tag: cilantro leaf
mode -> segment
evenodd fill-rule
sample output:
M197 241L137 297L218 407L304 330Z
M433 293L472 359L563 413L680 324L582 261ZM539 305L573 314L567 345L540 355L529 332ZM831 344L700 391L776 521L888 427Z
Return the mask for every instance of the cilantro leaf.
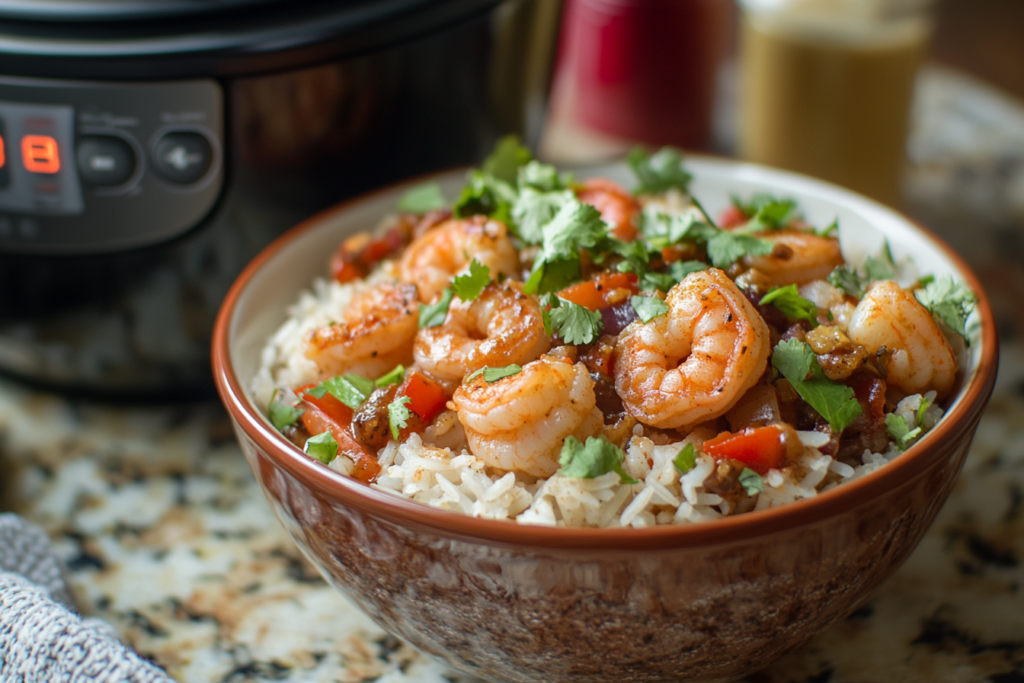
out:
M853 269L846 265L839 265L827 277L828 283L849 295L859 299L864 296L866 283L862 277Z
M923 427L923 423L925 414L933 402L929 397L922 396L916 417L918 427Z
M814 327L818 324L817 320L818 310L815 304L800 295L795 284L791 284L783 287L772 287L760 301L761 305L770 304L774 306L790 319L798 320L802 319L809 321Z
M286 397L285 393L275 388L268 410L268 417L275 428L282 432L287 428L295 424L304 411L298 407L297 398L293 396Z
M740 484L744 489L748 496L753 496L763 491L763 481L761 476L756 472L748 468L744 468L740 473L738 480Z
M672 275L678 282L682 282L689 274L707 269L708 264L694 260L688 261L678 261L671 264L670 269Z
M432 304L419 304L419 327L422 328L434 327L440 325L445 321L454 293L451 288L445 288L440 299L436 302Z
M375 382L351 373L346 375L333 377L304 392L321 399L327 392L353 410L357 410L373 390Z
M727 268L745 256L761 256L771 254L774 247L774 243L766 239L739 234L721 230L708 240L707 249L709 259L716 268Z
M679 281L672 273L666 273L646 272L640 279L640 286L642 291L650 291L659 290L666 293Z
M458 218L462 218L474 215L486 215L507 222L511 219L511 208L517 197L515 189L509 184L489 174L474 169L468 174L467 182L453 206L453 215Z
M517 136L513 135L507 135L499 140L491 154L484 161L482 167L483 172L490 175L499 180L511 185L516 183L520 167L527 165L532 160L532 153L521 144Z
M308 438L304 445L304 452L308 455L324 464L328 464L336 457L338 450L338 444L333 435L329 430L322 433Z
M413 187L404 193L397 203L397 207L399 211L417 214L422 214L437 209L444 208L447 204L439 184L435 182L428 182Z
M529 186L520 188L519 194L511 209L511 216L517 227L518 234L523 241L529 244L535 244L541 242L543 238L543 226L550 222L563 206L576 197L570 190L542 191Z
M741 229L752 232L768 229L781 229L787 226L797 215L797 202L790 198L779 198L767 193L755 193L748 202L744 202L734 195L731 202L746 215L750 217L746 225Z
M652 155L640 147L634 147L628 155L628 162L640 184L633 190L634 194L659 194L675 187L688 195L692 176L683 167L683 155L681 151L672 147L663 147Z
M642 322L646 323L655 318L668 312L669 308L661 299L655 296L631 296L630 303Z
M560 174L555 167L533 160L518 169L518 186L521 191L526 188L531 188L545 192L550 192L569 189L572 181L572 174Z
M552 308L547 312L553 330L564 343L574 345L591 343L597 339L603 326L603 321L600 312L591 311L585 307L563 299L555 299L552 303Z
M882 251L878 257L868 257L864 264L864 269L866 280L866 284L880 280L893 280L896 276L896 266L892 256L891 248L887 239L884 243Z
M607 225L602 221L600 212L593 206L581 202L575 198L563 205L553 219L543 227L543 246L542 255L546 258L555 258L578 257L578 253L581 248L595 248L607 238Z
M572 197L542 229L543 244L541 253L535 261L534 270L523 287L527 294L543 294L560 290L581 276L580 249L593 249L607 242L607 227L601 219L599 210Z
M493 368L486 366L475 371L466 377L463 381L466 384L470 383L479 376L482 375L486 383L492 383L504 378L516 375L522 371L522 367L517 364L511 364L503 367Z
M892 438L894 442L901 451L906 450L910 443L920 435L922 431L920 425L911 431L904 417L891 413L885 414L885 422L888 435Z
M558 473L563 477L591 479L613 471L619 474L621 483L633 484L640 483L627 475L622 466L625 459L624 452L603 436L587 438L585 445L572 435L565 438L559 459L560 469Z
M915 291L915 295L919 302L927 308L935 318L942 321L952 330L967 340L966 329L966 321L970 314L976 306L977 300L973 292L964 284L953 280L951 276L945 275Z
M828 226L823 229L814 231L814 234L821 237L827 237L838 236L839 228L838 216Z
M686 474L695 467L697 458L695 446L691 443L687 443L679 452L673 460L673 464L676 470L682 475Z
M407 422L412 413L407 406L413 400L408 396L400 396L388 404L388 410L390 431L393 439L398 440L399 436L400 430L407 427Z
M456 295L463 301L472 301L479 297L482 292L491 281L489 267L480 263L474 258L470 264L468 273L455 276L452 282L452 287Z
M639 276L648 272L650 268L650 253L647 246L643 240L637 240L629 242L608 238L603 246L607 251L623 257L623 261L618 264L617 268L618 272L632 272Z
M376 387L383 387L403 381L405 369L403 365L399 364L391 371L375 380L373 385Z
M790 339L777 343L772 355L772 365L787 379L803 400L828 421L834 432L840 432L862 413L862 408L851 388L828 379L820 368L813 350L805 343L795 339Z

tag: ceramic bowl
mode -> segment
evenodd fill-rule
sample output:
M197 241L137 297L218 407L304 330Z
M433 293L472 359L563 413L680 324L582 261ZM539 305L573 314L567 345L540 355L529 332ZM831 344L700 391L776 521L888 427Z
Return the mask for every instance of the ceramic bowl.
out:
M213 342L213 363L220 394L232 417L247 460L284 526L325 578L389 632L454 668L487 680L529 681L724 680L761 668L845 616L908 558L951 491L993 386L998 361L993 316L977 279L949 247L902 216L857 194L809 178L742 163L694 157L687 162L695 178L691 189L714 215L728 205L730 193L772 192L797 198L811 223L824 226L838 216L845 255L854 263L879 251L887 237L897 259L910 255L924 272L961 278L979 294L973 342L958 393L940 424L915 446L876 472L811 498L785 506L706 523L638 529L580 529L546 528L472 518L418 504L358 483L314 461L280 436L252 401L248 391L265 340L285 320L285 309L316 275L326 275L327 257L346 234L374 227L409 185L394 187L339 205L301 224L267 248L241 275L222 306ZM577 177L600 175L633 185L629 172L620 164L577 172ZM464 180L462 170L435 176L452 198Z

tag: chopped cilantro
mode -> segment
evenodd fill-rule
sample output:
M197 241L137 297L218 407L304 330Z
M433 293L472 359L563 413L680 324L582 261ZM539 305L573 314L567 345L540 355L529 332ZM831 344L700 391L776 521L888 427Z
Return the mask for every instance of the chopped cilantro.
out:
M516 375L521 372L522 368L517 364L511 364L507 366L496 368L485 366L473 372L464 379L465 384L471 383L474 379L482 374L485 382L492 383L504 378Z
M846 265L839 265L827 276L827 281L833 286L858 299L864 296L864 288L867 284L861 276L853 269Z
M919 302L928 309L936 319L940 320L952 330L963 337L967 342L966 327L966 321L970 314L975 308L977 300L973 292L964 284L953 280L951 276L945 275L930 283L923 288L915 291L915 295Z
M821 237L829 237L838 236L839 228L838 216L825 228L821 230L815 230L814 234Z
M452 283L455 294L463 301L473 301L478 297L491 281L489 267L480 263L474 258L470 264L468 273L454 277Z
M440 299L436 302L432 304L419 304L419 328L425 328L434 327L440 325L445 321L454 293L451 288L445 288Z
M672 188L676 188L685 193L689 192L688 188L692 177L683 167L683 153L677 149L670 147L664 147L653 154L649 154L642 147L635 147L629 153L628 162L640 184L634 189L634 194L660 194Z
M398 440L399 436L400 430L407 427L407 422L412 413L407 406L413 400L408 396L399 396L388 405L388 410L390 431L393 439Z
M391 371L375 380L373 384L377 387L383 387L403 381L405 369L403 365L399 364Z
M866 284L876 281L883 280L893 280L896 276L896 267L888 240L885 240L882 251L878 257L868 257L864 264L864 271L866 278Z
M532 159L532 153L521 144L517 136L513 135L507 135L499 140L494 150L485 160L482 166L483 172L510 185L516 183L520 167L527 165Z
M756 472L748 468L744 468L741 472L738 478L739 483L744 489L748 496L753 496L763 491L763 481L761 476Z
M922 396L916 417L918 427L923 427L924 417L928 409L933 403L932 399Z
M624 452L603 436L597 437L588 437L585 445L572 435L565 438L559 459L560 468L559 473L562 477L591 479L613 471L619 474L621 483L633 484L640 483L628 475L621 466L625 459Z
M691 443L687 443L679 452L673 460L673 464L676 470L682 475L686 474L695 467L697 458L695 446Z
M788 318L794 320L808 320L813 327L818 324L817 320L818 310L815 304L800 295L795 284L791 284L783 287L772 287L760 301L761 305L770 304L782 312Z
M322 398L325 394L329 393L347 406L356 411L374 389L374 382L358 375L346 374L346 375L333 377L310 389L305 392L317 398Z
M714 266L720 268L726 268L745 256L761 256L771 254L774 247L774 243L766 239L739 234L721 230L708 240L707 249L709 259Z
M601 219L599 211L591 205L583 204L573 196L542 229L543 244L541 253L535 261L534 270L524 287L524 292L543 294L560 290L580 277L581 270L579 250L595 248L607 241L607 227Z
M518 196L511 209L511 216L516 225L519 237L528 244L535 244L541 242L543 237L543 226L552 220L561 208L576 197L570 190L543 191L528 186L520 188Z
M546 313L552 330L565 344L589 344L597 339L603 326L603 321L600 312L591 311L585 307L569 301L552 296L545 298L544 303L552 307Z
M555 167L533 160L518 169L518 186L520 190L528 187L545 192L569 189L572 182L572 174L560 174Z
M642 322L646 323L655 318L668 312L669 308L661 299L655 296L631 296L630 303Z
M731 202L746 215L750 217L747 224L741 229L751 232L769 229L781 229L785 227L796 217L798 204L795 200L788 198L779 198L767 193L755 193L748 202L744 202L734 195Z
M692 212L671 216L658 212L646 212L642 217L642 231L652 243L664 246L684 240L689 240L706 245L709 259L715 267L726 268L745 256L755 256L771 254L775 244L769 240L752 236L734 231L722 230L702 220Z
M888 413L885 417L885 421L887 432L897 446L901 451L906 449L914 439L920 435L922 430L920 425L911 431L904 417L893 413Z
M457 218L461 218L474 215L487 215L507 223L511 218L511 208L516 199L516 191L511 185L489 174L473 169L468 175L467 182L453 206L453 213Z
M678 261L671 264L670 268L672 275L678 282L682 282L689 274L707 269L708 264L693 259L688 261Z
M777 343L772 355L772 365L787 379L803 400L828 421L834 432L839 433L863 412L850 387L834 382L826 377L818 364L815 354L809 345L796 339L791 339Z
M397 203L397 210L404 212L420 214L445 207L447 203L439 184L435 182L429 182L412 187L404 193Z
M331 431L326 431L322 433L308 438L305 443L304 448L304 452L308 455L324 464L328 464L336 457L338 450L338 444Z
M277 430L283 432L286 428L295 424L304 411L298 407L297 398L293 395L286 397L285 393L276 389L275 390L268 408L268 416L271 422Z
M607 250L623 258L616 268L620 272L631 272L641 276L649 271L650 253L645 242L639 239L629 242L608 238L603 246Z
M659 290L666 293L679 281L670 273L666 273L646 272L640 279L640 286L642 291L650 291Z

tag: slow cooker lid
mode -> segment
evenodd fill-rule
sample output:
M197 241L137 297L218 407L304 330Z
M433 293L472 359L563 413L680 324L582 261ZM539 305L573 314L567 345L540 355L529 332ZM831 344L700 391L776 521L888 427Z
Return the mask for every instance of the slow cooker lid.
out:
M0 75L54 78L151 79L249 75L304 66L371 52L442 29L490 9L503 0L0 0Z

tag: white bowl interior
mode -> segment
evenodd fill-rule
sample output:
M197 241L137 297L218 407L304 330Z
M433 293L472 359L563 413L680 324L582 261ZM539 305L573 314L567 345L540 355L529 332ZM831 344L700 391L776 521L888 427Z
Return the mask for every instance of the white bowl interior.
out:
M711 158L688 157L686 166L694 176L691 190L713 217L730 205L731 194L745 198L758 191L796 199L806 219L815 226L826 226L838 217L843 254L848 262L860 265L868 256L879 254L887 238L896 261L910 257L921 274L947 275L962 281L963 275L937 244L904 217L882 205L847 190L811 178L751 164ZM230 327L230 358L242 386L249 388L259 366L261 350L269 336L286 320L287 308L296 301L301 290L308 288L315 277L327 276L329 259L344 237L361 230L373 230L385 215L392 213L399 196L422 179L355 200L325 214L315 225L287 243L253 275L245 291L240 295ZM630 187L636 183L631 171L623 162L577 170L576 178L606 177ZM965 369L965 385L971 383L980 362L980 330L976 312L967 323L971 336L971 357ZM449 171L435 176L447 198L455 199L464 183L464 171Z

